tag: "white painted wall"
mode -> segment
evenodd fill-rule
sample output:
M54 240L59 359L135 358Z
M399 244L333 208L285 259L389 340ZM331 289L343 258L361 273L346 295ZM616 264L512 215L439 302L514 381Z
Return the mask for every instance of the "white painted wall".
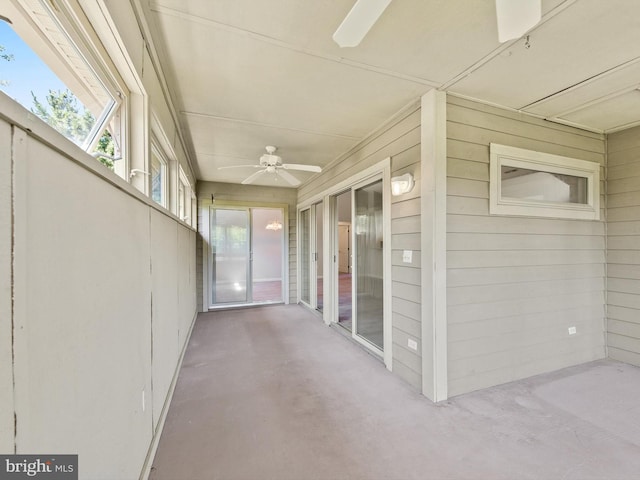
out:
M152 202L9 99L0 94L0 126L1 150L11 145L11 155L0 155L0 172L14 170L14 180L9 186L5 175L1 175L3 197L8 186L13 193L14 224L7 223L5 201L0 210L0 304L5 305L7 268L13 269L14 310L8 321L13 323L13 344L7 345L7 316L0 316L1 339L0 449L20 453L78 453L82 478L136 478L143 474L145 461L159 432L161 413L170 399L171 386L196 313L195 282L195 233L172 216L157 210ZM11 362L6 362L8 345L14 349L15 391L8 382ZM13 262L7 265L7 240L13 233L15 248ZM7 432L7 419L15 414L17 430ZM7 390L16 398L12 406Z

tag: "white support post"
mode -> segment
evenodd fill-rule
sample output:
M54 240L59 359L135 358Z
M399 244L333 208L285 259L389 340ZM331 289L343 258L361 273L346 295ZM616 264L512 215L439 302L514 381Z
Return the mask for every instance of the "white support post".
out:
M448 396L447 365L447 319L446 296L446 107L446 93L434 89L424 95L421 102L421 193L421 204L422 290L422 393L434 402L446 400Z

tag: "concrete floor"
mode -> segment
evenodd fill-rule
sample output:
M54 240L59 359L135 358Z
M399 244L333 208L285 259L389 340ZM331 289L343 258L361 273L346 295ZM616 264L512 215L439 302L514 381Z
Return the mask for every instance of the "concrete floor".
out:
M460 396L435 405L385 369L382 363L342 335L325 326L318 316L299 306L285 305L202 314L196 322L150 476L152 480L209 479L400 479L640 479L640 368L612 361L600 361Z

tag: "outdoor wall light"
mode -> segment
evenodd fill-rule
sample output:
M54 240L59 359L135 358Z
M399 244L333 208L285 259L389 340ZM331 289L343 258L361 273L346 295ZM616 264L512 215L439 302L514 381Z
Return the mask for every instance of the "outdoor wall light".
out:
M413 175L410 173L406 173L403 175L391 178L391 192L393 196L396 196L408 193L413 189L415 183Z

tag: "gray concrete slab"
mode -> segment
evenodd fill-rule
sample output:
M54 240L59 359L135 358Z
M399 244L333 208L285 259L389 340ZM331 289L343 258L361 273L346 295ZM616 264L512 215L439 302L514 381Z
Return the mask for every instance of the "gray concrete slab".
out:
M386 369L382 363L300 306L274 306L203 314L197 319L153 465L150 479L279 479L633 479L640 478L640 368L604 360L456 397L436 406Z

